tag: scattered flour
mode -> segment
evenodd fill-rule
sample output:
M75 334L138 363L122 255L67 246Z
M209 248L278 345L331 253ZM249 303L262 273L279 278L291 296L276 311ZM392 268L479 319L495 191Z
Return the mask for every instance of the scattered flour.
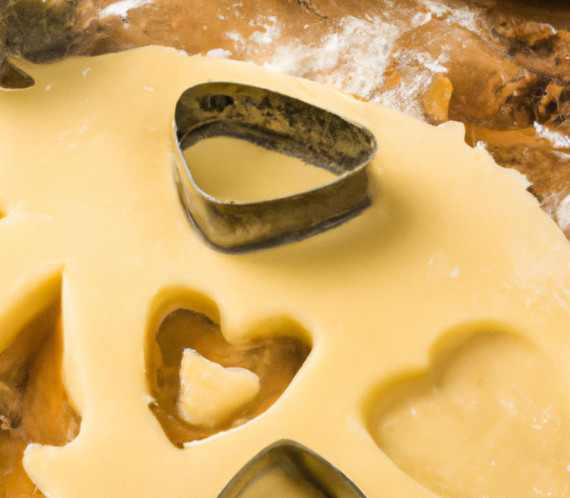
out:
M448 57L446 53L441 53L434 61L429 54L425 53L418 53L418 59L421 64L427 69L435 73L443 73L447 72L447 68L441 64L449 61Z
M432 14L431 12L425 13L419 12L412 18L411 25L415 28L423 25L429 22L432 18Z
M206 56L210 57L219 58L228 58L232 56L232 52L228 50L226 50L222 48L218 48L210 50L206 53Z
M111 4L106 7L99 12L99 18L105 18L111 16L119 16L125 19L128 17L128 12L132 9L138 8L142 6L147 4L152 3L153 0L122 0Z
M417 96L425 92L435 74L446 72L447 53L450 47L442 46L440 55L435 59L427 53L416 50L399 53L392 53L398 38L408 30L421 26L435 19L449 24L456 23L475 33L480 34L479 7L471 6L451 9L444 0L417 0L423 7L423 12L416 13L409 24L403 23L397 18L402 8L390 0L384 0L388 7L382 16L368 14L361 18L347 16L339 20L336 29L315 42L304 43L299 40L285 41L282 34L287 27L274 16L260 16L250 21L249 25L256 29L248 38L236 31L228 31L224 35L234 42L235 53L243 52L247 57L255 58L268 69L309 79L334 86L345 91L423 119L424 115ZM404 64L412 64L419 69L413 77L404 79L392 88L379 92L385 80L385 71L392 58ZM243 5L240 1L231 6L235 10ZM216 56L221 49L215 49L214 53L208 55ZM233 55L226 50L224 57Z
M566 230L566 229L570 228L570 195L564 198L560 203L557 208L555 213L558 224L562 230Z
M258 30L252 33L249 38L250 41L256 44L269 44L281 37L281 29L276 17L274 16L267 17L257 17L258 22L255 26L262 26L263 31Z
M422 3L430 13L436 16L436 17L440 18L450 13L449 7L443 3L432 0L424 0Z
M322 83L329 84L368 99L372 98L373 94L382 84L384 72L394 43L400 33L395 26L379 18L370 16L366 19L360 19L350 15L340 20L337 31L326 35L317 43L309 45L290 44L277 46L273 56L263 66L276 71L317 80Z
M561 133L555 132L551 130L547 127L536 122L533 125L538 135L548 140L553 144L555 148L562 149L570 149L570 137L565 135Z
M482 35L482 30L480 29L481 9L480 7L472 6L456 7L452 9L443 1L429 0L420 0L420 2L434 17L447 23L448 24L457 24L478 35Z
M425 92L431 79L429 73L426 71L418 74L405 82L401 82L393 88L382 93L377 94L372 101L405 113L418 119L424 119L424 114L417 97Z
M251 20L249 24L253 27L260 28L254 31L248 38L244 38L239 32L235 31L226 32L225 36L234 42L237 49L245 51L247 56L254 56L267 50L267 46L272 44L281 37L281 25L275 16L266 16L260 15L255 20Z

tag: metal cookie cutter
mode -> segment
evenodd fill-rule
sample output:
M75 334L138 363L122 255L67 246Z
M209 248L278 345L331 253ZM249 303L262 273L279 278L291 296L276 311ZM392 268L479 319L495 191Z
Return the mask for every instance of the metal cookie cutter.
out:
M294 496L317 496L341 498L365 498L365 496L347 476L322 457L308 448L295 441L285 439L276 442L262 450L245 465L224 488L217 498L245 498L249 496L292 496L291 492L279 495L279 490L275 488L275 484L271 485L272 476L278 475L292 486L296 485L297 492Z
M328 111L291 97L258 87L228 82L211 82L188 88L178 100L175 111L174 144L176 159L175 175L181 199L190 219L210 244L221 251L235 253L279 245L303 238L331 228L356 215L370 204L367 173L365 168L376 152L376 141L371 132ZM199 141L213 136L228 136L246 140L264 148L299 158L310 164L329 170L337 175L336 179L319 187L289 196L257 202L233 202L216 199L201 190L192 177L192 165L185 162L182 152Z

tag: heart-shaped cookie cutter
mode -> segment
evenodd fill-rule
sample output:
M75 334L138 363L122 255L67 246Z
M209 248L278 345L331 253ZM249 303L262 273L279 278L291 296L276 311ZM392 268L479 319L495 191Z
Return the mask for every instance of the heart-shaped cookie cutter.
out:
M346 498L367 498L347 476L322 457L302 444L292 440L283 439L274 443L262 450L247 463L224 488L217 498L245 498L249 496L261 496L261 492L268 496L290 496L287 492L280 494L278 489L268 490L267 481L259 486L261 481L266 477L271 481L271 474L281 474L291 484L304 485L305 491L302 496L316 496Z
M242 252L275 246L301 239L333 227L356 215L371 203L366 167L376 153L376 139L370 131L326 110L297 99L263 88L231 82L210 82L191 87L182 94L176 105L174 125L175 176L182 202L190 219L203 236L214 248L226 252ZM193 179L191 164L186 163L182 152L199 141L216 136L228 136L246 140L264 148L299 158L306 162L333 172L337 177L332 181L316 188L285 197L255 202L236 202L219 200L202 191Z

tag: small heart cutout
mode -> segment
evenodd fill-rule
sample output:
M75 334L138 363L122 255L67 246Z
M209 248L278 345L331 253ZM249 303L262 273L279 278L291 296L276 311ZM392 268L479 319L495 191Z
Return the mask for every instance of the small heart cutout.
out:
M180 390L177 404L179 416L191 425L213 428L225 422L257 396L260 390L260 382L258 377L250 371L239 367L225 367L204 358L194 350L186 349L183 353L180 371Z
M568 388L563 377L537 348L510 334L501 332L481 332L473 335L454 347L442 349L433 359L428 371L391 387L376 395L370 415L369 430L380 448L406 473L421 484L440 495L469 497L490 496L563 496L570 483L570 411L565 399Z
M298 325L288 320L277 320L269 335L238 343L227 343L218 324L204 314L187 309L178 309L168 314L150 339L147 360L147 372L151 394L154 400L149 406L172 443L179 447L189 442L203 439L215 434L243 424L267 410L281 395L290 383L306 359L311 349L309 342L300 338L308 336L307 332Z

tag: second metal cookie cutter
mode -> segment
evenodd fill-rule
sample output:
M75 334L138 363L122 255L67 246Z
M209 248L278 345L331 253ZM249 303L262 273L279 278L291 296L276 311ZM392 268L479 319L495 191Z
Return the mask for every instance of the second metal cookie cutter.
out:
M243 252L279 245L303 238L328 229L354 216L370 204L367 172L365 168L376 152L376 141L371 132L330 112L297 99L259 87L227 82L211 82L188 88L178 100L175 111L174 144L176 159L175 174L180 196L188 215L207 241L217 249L226 252ZM285 197L257 202L244 203L218 200L201 190L192 178L192 165L186 163L182 152L199 141L213 136L228 136L246 140L264 148L299 158L310 164L329 170L338 176L333 181L316 188Z

